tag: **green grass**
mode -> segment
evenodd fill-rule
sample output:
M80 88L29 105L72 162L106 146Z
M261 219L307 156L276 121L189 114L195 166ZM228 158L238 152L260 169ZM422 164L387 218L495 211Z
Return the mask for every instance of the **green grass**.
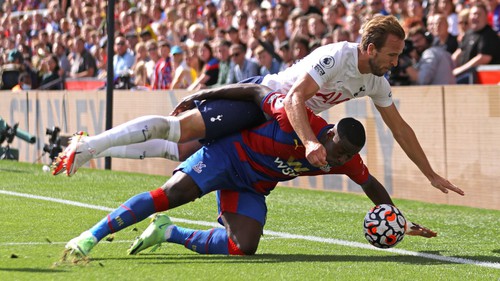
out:
M59 261L66 242L92 226L105 215L105 211L40 200L0 194L0 280L377 280L500 280L500 269L453 262L448 259L440 260L376 250L368 249L269 235L264 235L255 256L241 257L198 255L178 245L164 244L158 252L127 256L126 251L130 243L148 225L147 220L117 233L113 242L102 241L91 253L91 262L85 265L54 264ZM395 249L427 254L500 264L499 211L433 204L403 200L395 200L408 219L427 226L439 233L437 238L406 237ZM365 196L358 195L287 188L276 188L268 198L268 221L265 230L291 234L343 240L368 244L362 235L362 219L372 204ZM158 176L84 169L72 178L52 176L42 172L41 166L0 160L0 190L57 198L113 208L134 195L161 186L166 179ZM215 222L217 208L211 194L195 202L170 211L172 217L198 221ZM204 229L208 227L191 224L181 225Z

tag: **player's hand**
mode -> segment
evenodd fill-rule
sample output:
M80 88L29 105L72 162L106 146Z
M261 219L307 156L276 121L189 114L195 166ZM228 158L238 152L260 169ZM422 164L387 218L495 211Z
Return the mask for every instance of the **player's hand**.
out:
M448 193L449 191L450 190L459 194L463 196L466 193L459 188L450 182L446 179L436 174L434 178L431 180L431 184L436 188L440 190L444 193Z
M322 167L327 165L328 163L326 160L327 153L325 148L322 144L318 142L314 142L310 141L305 146L306 151L305 152L306 158L313 166L318 167Z
M421 236L426 238L430 238L438 236L437 235L437 233L423 226L408 221L407 224L407 228L405 234L413 236Z
M195 106L194 99L189 99L191 98L187 97L177 104L177 105L174 109L170 114L172 116L176 116L183 112L194 108Z

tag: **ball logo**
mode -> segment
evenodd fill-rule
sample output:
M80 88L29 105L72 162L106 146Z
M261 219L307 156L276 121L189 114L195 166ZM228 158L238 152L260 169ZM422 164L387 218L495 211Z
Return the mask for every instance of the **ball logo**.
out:
M323 56L320 60L320 64L325 68L328 69L332 68L335 64L335 61L333 57L328 55L327 56Z

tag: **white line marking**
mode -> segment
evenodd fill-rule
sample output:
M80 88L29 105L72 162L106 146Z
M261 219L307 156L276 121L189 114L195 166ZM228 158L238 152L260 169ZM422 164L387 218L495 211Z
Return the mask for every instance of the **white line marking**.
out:
M497 269L500 269L500 263L479 261L475 260L437 255L410 251L401 249L379 249L367 244L343 240L313 236L298 235L280 232L265 230L264 234L290 239L297 239L324 243L333 244L370 250L377 250L396 254L412 256L448 262L463 264L467 264ZM74 201L22 193L4 190L0 190L0 194L4 194L8 195L54 202L91 209L105 211L109 212L115 210L108 207L83 203ZM176 218L172 218L172 221L191 224L213 227L220 227L220 224L203 221L196 221ZM1 243L0 245L31 245L48 244L50 243L32 242L28 242L26 243ZM52 242L59 244L65 242ZM127 243L131 241L123 241Z

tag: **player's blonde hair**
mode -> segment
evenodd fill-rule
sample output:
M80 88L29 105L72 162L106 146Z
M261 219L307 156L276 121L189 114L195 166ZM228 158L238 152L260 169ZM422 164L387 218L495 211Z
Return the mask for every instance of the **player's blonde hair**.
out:
M364 24L362 28L361 46L363 50L367 50L369 44L372 43L375 45L376 49L380 50L384 45L389 34L391 34L397 37L402 40L406 39L405 38L405 33L402 27L398 21L396 17L389 15L390 16L376 15L371 19Z

